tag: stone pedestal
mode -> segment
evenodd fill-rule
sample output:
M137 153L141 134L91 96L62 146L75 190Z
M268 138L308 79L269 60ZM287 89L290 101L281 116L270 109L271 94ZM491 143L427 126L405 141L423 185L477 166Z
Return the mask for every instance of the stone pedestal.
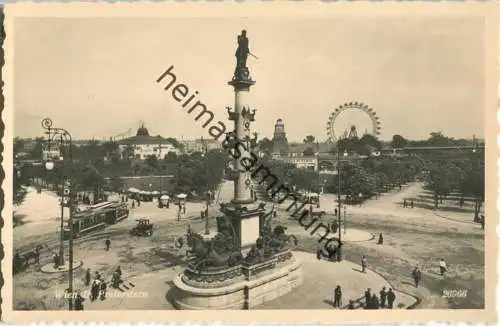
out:
M242 265L215 271L195 271L188 269L174 279L174 286L172 295L175 307L179 309L201 310L214 309L248 309L279 297L291 291L302 283L303 279L302 272L302 263L293 256L291 252L287 251L267 260L250 266Z
M221 204L221 210L223 213L230 221L241 251L245 252L249 250L251 246L255 245L256 241L260 235L262 215L265 213L265 207L263 203L254 202L247 204L240 204L232 202L230 204Z

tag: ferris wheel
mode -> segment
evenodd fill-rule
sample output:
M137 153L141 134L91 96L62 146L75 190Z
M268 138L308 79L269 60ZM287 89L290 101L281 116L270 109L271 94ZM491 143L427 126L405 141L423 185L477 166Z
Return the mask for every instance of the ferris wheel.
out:
M350 103L345 103L336 108L330 115L327 124L327 131L328 139L332 142L337 142L339 134L344 138L353 138L358 137L356 126L352 123L348 129L349 130L339 131L336 125L337 120L341 114L347 111L354 111L363 112L369 118L371 123L370 129L365 132L377 137L380 135L381 127L381 122L374 109L360 102L348 102Z

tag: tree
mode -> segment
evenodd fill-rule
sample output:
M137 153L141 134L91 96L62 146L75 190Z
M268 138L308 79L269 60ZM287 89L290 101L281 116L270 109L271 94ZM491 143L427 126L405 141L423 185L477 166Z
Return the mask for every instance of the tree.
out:
M360 142L365 148L366 149L375 148L373 149L380 150L382 147L382 143L373 135L369 134L365 134L361 137Z
M13 150L14 160L13 164L14 168L13 185L13 205L20 205L24 200L27 192L23 185L26 181L26 177L23 173L18 157L19 151L23 149L24 145L23 141L18 138L14 138Z
M427 141L429 147L430 146L449 146L454 144L453 138L450 138L445 136L440 132L431 132L429 137Z
M462 194L474 197L474 220L479 222L479 212L485 197L485 171L484 167L480 162L480 158L476 157L473 157L470 163L464 166L463 175L460 182L459 188Z
M118 176L114 176L110 178L108 182L108 186L111 191L120 192L123 190L125 184L123 179Z
M426 181L429 188L433 191L434 195L434 205L436 210L439 205L439 200L440 196L446 196L454 189L459 185L461 172L456 165L448 163L442 160L435 162L430 162Z
M128 160L132 159L134 156L134 149L133 145L129 144L127 144L123 150L121 154L123 159Z
M164 158L165 162L170 163L176 163L178 159L177 154L174 152L171 151L167 153Z
M158 160L156 156L157 155L150 155L146 158L145 162L148 167L151 173L157 171L159 165L158 164Z
M393 148L401 148L406 147L408 143L406 139L400 135L395 135L392 137L392 141L391 144Z
M315 137L311 135L308 135L303 141L304 143L309 144L313 144L315 141Z
M272 152L274 148L274 144L273 141L267 138L262 138L258 143L258 148L263 152L268 154Z
M344 192L352 198L358 198L359 194L361 194L365 197L370 196L376 191L377 186L377 182L375 176L371 174L365 169L358 166L346 165L341 173L341 182L343 179L344 188Z
M35 144L33 148L28 155L31 159L40 160L42 159L43 152L43 148L44 138L42 137L39 137L35 138Z

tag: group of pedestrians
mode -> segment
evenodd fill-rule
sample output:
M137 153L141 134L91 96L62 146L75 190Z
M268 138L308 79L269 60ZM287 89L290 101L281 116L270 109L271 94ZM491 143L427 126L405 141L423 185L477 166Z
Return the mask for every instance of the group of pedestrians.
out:
M85 276L85 286L90 286L90 294L89 298L92 302L98 299L105 300L108 286L107 282L104 280L98 271L95 271L93 278L90 269L87 268ZM121 278L122 272L119 265L114 272L111 281L111 286L114 288L118 288L119 284L123 282ZM83 310L83 303L85 299L78 294L75 301L75 309L78 310ZM76 304L77 300L80 309L76 309L77 308Z
M90 285L90 301L94 301L100 298L100 300L105 300L106 296L107 286L106 282L101 278L101 276L98 271L95 272L93 281L91 283L91 274L90 269L87 269L85 279L85 285L88 286Z
M364 309L383 309L387 308L389 309L393 309L394 303L396 299L396 295L392 289L393 288L389 288L387 292L385 285L379 293L378 297L374 292L372 295L370 287L368 288L364 295L365 299L365 304Z
M368 288L364 295L365 301L364 309L383 309L387 308L392 310L396 299L396 295L392 289L390 288L386 291L386 287L382 287L378 297L374 292L373 295L370 288ZM334 291L334 295L333 306L335 308L341 309L343 304L342 301L342 289L340 285L337 285ZM354 300L349 300L349 305L348 303L347 309L356 309Z
M411 200L404 199L403 203L403 207L406 208L410 207L411 208L413 209L414 207L414 201L413 199Z

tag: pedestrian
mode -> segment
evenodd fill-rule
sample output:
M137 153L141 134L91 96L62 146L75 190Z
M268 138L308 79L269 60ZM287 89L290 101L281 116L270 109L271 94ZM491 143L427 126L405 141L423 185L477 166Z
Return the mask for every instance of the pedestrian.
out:
M85 279L85 285L88 286L90 285L91 279L91 273L90 269L88 269L86 270Z
M40 264L40 246L37 246L35 249L35 262L36 264Z
M415 287L418 288L419 282L420 284L421 276L421 272L418 267L417 265L412 272L412 277L414 280Z
M336 207L334 210L334 214L336 217L338 213L338 209Z
M371 300L371 309L379 309L379 305L380 307L378 296L377 298L376 294L373 294Z
M407 208L407 201L408 200L404 199L403 206L405 208Z
M183 214L186 214L186 203L184 203L183 206Z
M320 243L319 245L318 243L316 253L317 260L321 260L323 247Z
M134 209L135 207L135 202L133 199L131 208Z
M108 237L105 241L106 251L109 251L111 242L109 238Z
M91 287L90 296L90 300L93 301L97 298L99 289L99 282L96 278L92 283Z
M107 285L106 282L102 281L100 285L100 298L101 300L105 300L106 296Z
M334 304L333 304L335 308L341 308L342 304L342 290L340 286L341 285L337 285L337 286L334 291Z
M99 281L101 280L101 276L97 270L94 275L94 281Z
M75 310L82 311L84 310L83 302L86 300L79 294L81 293L77 293L77 294L75 298Z
M363 273L366 273L367 261L366 256L363 255L362 258L361 262L362 270Z
M52 256L54 267L54 269L57 269L59 265L59 258L57 254L55 252Z
M119 265L116 270L117 273L121 280L122 273L121 268Z
M379 234L378 245L382 245L383 243L383 234L381 233Z
M385 285L380 292L380 306L381 308L385 308L386 304L387 294Z
M412 199L410 204L412 209L414 208L414 202Z
M353 300L349 300L349 303L347 307L348 310L353 310L355 309L354 305L354 301Z
M337 220L333 220L332 225L331 223L331 228L330 228L332 232L332 233L336 233L338 229L338 224Z
M118 288L119 284L121 283L121 279L117 271L115 270L114 274L113 272L112 281L112 285L114 288Z
M365 309L370 309L371 305L371 299L372 297L371 290L372 289L368 288L364 295L365 297Z
M204 214L205 214L204 210L200 211L201 220L204 220L205 216Z
M441 276L444 276L444 274L447 270L447 266L446 263L443 258L441 258L439 264L440 272Z
M393 288L389 288L389 290L387 294L388 307L389 309L393 309L393 305L396 298L395 294L392 289Z

